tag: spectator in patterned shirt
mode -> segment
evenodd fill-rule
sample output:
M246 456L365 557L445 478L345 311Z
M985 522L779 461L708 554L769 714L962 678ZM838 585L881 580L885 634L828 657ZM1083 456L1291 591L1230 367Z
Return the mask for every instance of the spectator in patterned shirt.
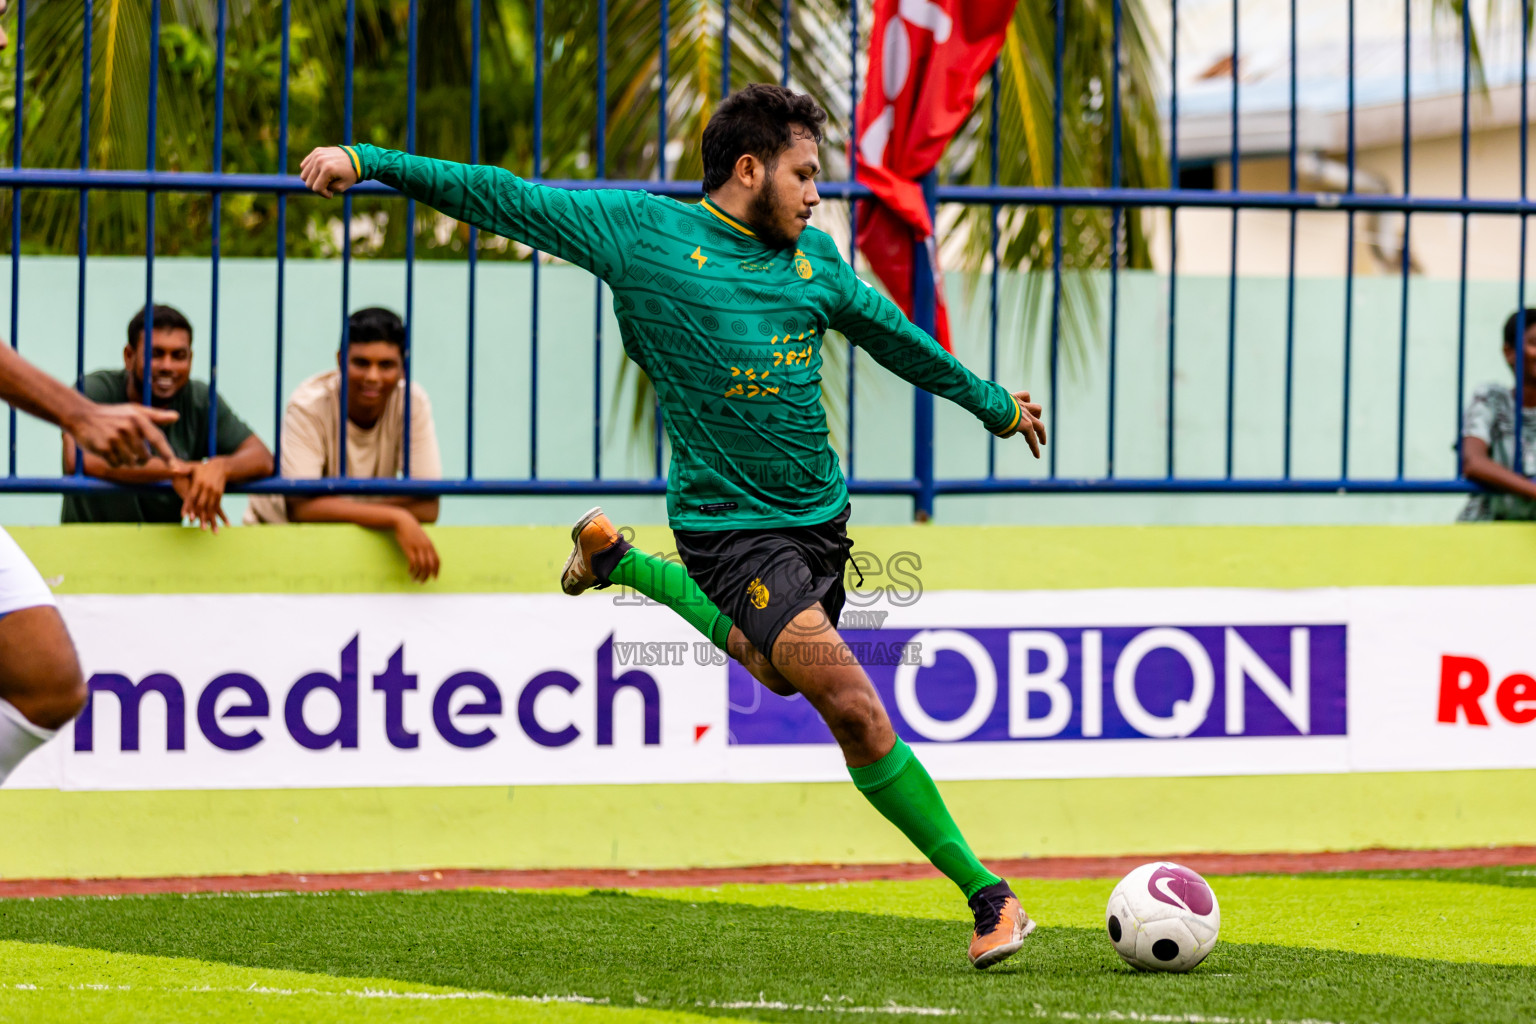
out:
M1458 518L1462 521L1495 520L1536 520L1536 428L1536 308L1513 313L1503 326L1504 357L1513 370L1516 366L1517 350L1525 365L1524 380L1521 467L1515 469L1515 387L1492 383L1477 389L1464 415L1461 445L1463 474L1486 489L1474 494ZM1524 337L1518 338L1523 315Z

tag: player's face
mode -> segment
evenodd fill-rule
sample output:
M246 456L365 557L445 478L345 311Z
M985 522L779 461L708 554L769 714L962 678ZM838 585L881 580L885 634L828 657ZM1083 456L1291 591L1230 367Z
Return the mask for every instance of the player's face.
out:
M1525 358L1526 362L1525 377L1528 389L1536 387L1536 324L1527 328L1525 336ZM1516 366L1516 355L1513 347L1505 347L1505 360L1513 370ZM1534 391L1527 389L1526 396L1531 396Z
M400 348L390 341L353 342L347 347L348 371L348 409L350 418L371 422L381 414L389 396L403 378L404 371Z
M189 379L192 358L190 334L186 331L178 329L152 330L151 357L151 399L157 403L167 402L181 391ZM136 401L142 400L140 392L144 369L143 358L144 344L125 349L125 368L128 372L130 395Z
M777 162L758 189L749 209L749 223L760 238L775 248L792 248L811 219L813 209L821 201L814 181L820 171L819 150L814 136L807 130L796 126L790 146L780 154Z

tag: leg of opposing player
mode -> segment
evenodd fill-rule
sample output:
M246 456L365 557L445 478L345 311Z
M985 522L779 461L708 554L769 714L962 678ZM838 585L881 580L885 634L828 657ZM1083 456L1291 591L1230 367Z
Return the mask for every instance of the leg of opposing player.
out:
M86 696L86 687L75 650L47 587L16 544L4 531L0 531L0 785L23 759L46 742L82 709Z
M816 708L844 752L854 784L876 809L906 835L936 868L959 886L969 902L976 922L968 957L976 968L986 968L1014 954L1035 927L1008 884L980 863L951 816L933 780L909 746L897 737L877 692L819 603L797 614L774 642L772 660L775 666Z

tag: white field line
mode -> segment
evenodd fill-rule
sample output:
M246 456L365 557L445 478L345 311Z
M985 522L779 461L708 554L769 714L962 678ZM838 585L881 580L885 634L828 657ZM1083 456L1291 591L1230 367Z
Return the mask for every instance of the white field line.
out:
M1338 1024L1330 1021L1308 1018L1297 1020L1290 1020L1193 1014L1153 1014L1130 1011L1109 1011L1080 1013L1068 1011L1050 1011L1035 1003L1031 1016L1037 1019L1050 1019L1076 1021L1092 1021L1133 1022L1149 1024Z
M288 997L305 996L432 1001L499 1001L508 1003L614 1005L609 999L577 995L520 995L473 991L443 992L415 992L367 988L360 990L322 990L310 988L281 988L266 986L147 986L88 984L49 986L19 983L0 987L28 991L97 991L178 993L253 994ZM733 1010L759 1009L789 1012L905 1016L963 1016L967 1012L957 1008L909 1006L892 1002L877 1006L848 1005L848 997L839 997L839 1003L826 996L820 1004L799 1004L767 999L761 992L756 1000L718 1001L660 1004L636 993L635 1008L684 1009L690 1007ZM1193 1014L1163 1014L1120 1011L1079 1012L1050 1010L1036 1003L1029 1011L1013 1011L997 1008L988 1011L993 1015L1028 1019L1085 1022L1126 1022L1130 1024L1335 1024L1339 1022L1308 1018L1299 1020Z
M166 986L114 985L83 983L53 986L18 983L11 985L0 984L0 991L7 989L31 991L104 991L174 993L253 994L279 996L313 996L364 999L391 999L437 1001L480 1000L543 1004L554 1003L571 1003L601 1005L608 1004L610 1000L577 995L544 995L532 996L471 991L449 992L418 992L368 988L360 990L324 990L309 988L282 988L253 984L249 986Z

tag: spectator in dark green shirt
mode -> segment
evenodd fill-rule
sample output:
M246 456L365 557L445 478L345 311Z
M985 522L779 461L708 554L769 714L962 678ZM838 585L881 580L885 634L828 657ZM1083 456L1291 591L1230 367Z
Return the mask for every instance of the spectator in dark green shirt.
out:
M178 457L173 461L157 457L138 467L114 468L93 454L85 454L84 471L87 475L124 484L170 483L175 493L159 490L71 493L64 496L62 519L64 523L179 523L185 518L217 533L218 523L228 523L220 504L227 483L264 478L272 474L273 458L268 448L222 399L218 399L215 450L208 451L209 389L205 383L189 380L192 358L192 325L173 307L157 305L153 309L151 352L151 397L153 406L176 411L180 417L166 428L166 437ZM130 320L122 370L99 370L84 377L84 396L100 403L142 402L144 311L140 311ZM64 435L64 472L73 474L77 450L72 437Z

